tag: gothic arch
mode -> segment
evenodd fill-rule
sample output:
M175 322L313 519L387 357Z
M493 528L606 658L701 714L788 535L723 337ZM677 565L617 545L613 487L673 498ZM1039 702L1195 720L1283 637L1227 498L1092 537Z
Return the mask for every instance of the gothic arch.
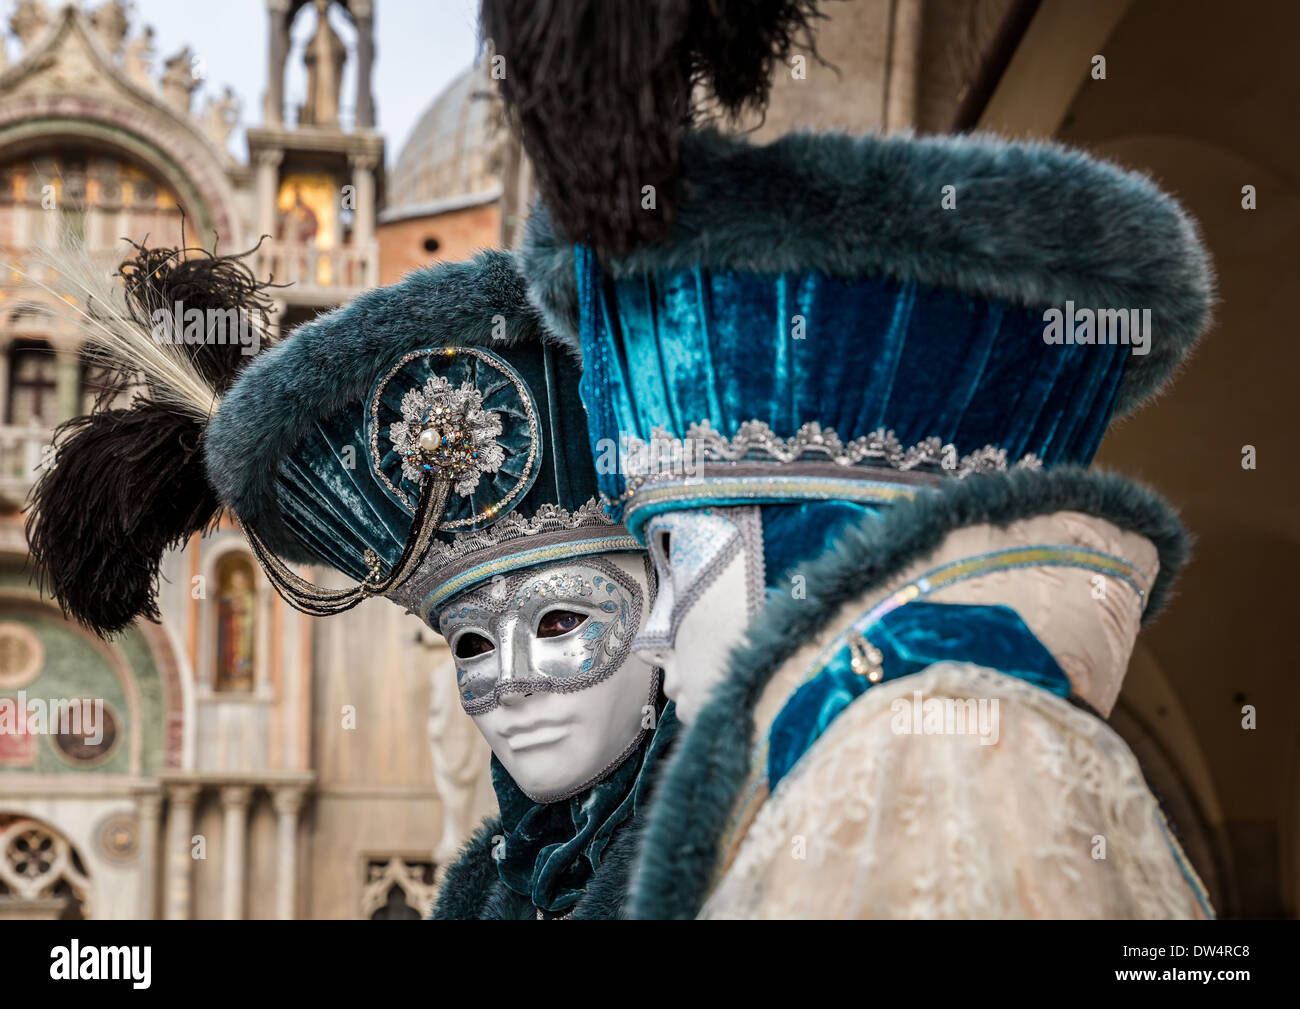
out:
M185 144L177 144L175 130L168 130L136 112L102 100L88 100L56 96L37 96L29 98L7 98L0 109L0 155L7 158L71 138L138 162L174 186L199 238L209 243L214 232L224 243L238 243L242 236L238 229L233 194L210 168L210 153L187 149Z
M7 918L73 920L92 917L95 903L93 885L81 854L62 832L41 820L26 814L0 807L0 920Z
M0 611L8 615L29 615L58 624L98 653L121 687L126 700L129 732L128 751L129 773L133 775L151 775L160 769L183 768L186 744L193 720L183 679L180 654L162 628L146 621L139 621L114 642L105 642L72 621L65 619L56 604L33 591L2 587L0 591ZM147 709L145 694L155 689L159 692L160 725ZM156 761L150 760L145 750L153 732L160 751ZM11 559L0 555L0 562Z
M234 193L220 166L231 160L189 120L127 78L102 49L79 8L69 4L55 15L56 21L41 40L19 62L0 75L0 154L70 137L117 152L142 163L175 186L203 241L209 242L214 231L224 243L239 244L244 239ZM87 64L80 79L62 72L61 57L71 55Z
M142 635L151 653L163 690L163 755L162 766L170 770L188 768L192 763L192 744L194 717L193 694L193 675L183 649L179 647L167 625L138 620L135 627Z
M216 609L219 574L222 561L232 556L247 558L254 574L255 606L254 677L252 694L259 695L269 691L273 644L270 638L271 610L275 603L274 591L266 578L260 576L260 569L243 535L228 530L226 534L209 538L202 562L201 574L204 579L206 598L201 602L197 669L198 681L205 694L215 689L215 660L217 640L217 613Z

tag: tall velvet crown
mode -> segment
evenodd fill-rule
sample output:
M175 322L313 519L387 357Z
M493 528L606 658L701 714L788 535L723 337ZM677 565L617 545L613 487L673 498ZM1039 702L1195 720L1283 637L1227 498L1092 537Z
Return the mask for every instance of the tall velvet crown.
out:
M764 147L702 133L686 144L680 215L668 240L603 262L554 232L544 205L533 212L522 257L533 295L554 326L583 348L590 437L598 460L620 451L623 464L599 466L602 492L635 534L659 510L700 505L835 500L882 504L916 484L1024 460L1035 465L1090 461L1114 412L1130 410L1162 384L1206 327L1212 296L1211 272L1194 223L1147 179L1058 146L969 138L888 138L798 134Z
M459 459L446 510L417 570L389 595L423 616L459 592L503 572L569 556L636 548L633 541L595 506L596 483L578 391L580 365L571 349L549 335L529 302L511 254L484 253L470 262L429 267L303 326L252 363L225 397L206 435L205 456L209 478L227 506L275 552L292 561L326 563L360 581L375 559L386 570L398 561L411 533L422 481L437 475L441 461Z

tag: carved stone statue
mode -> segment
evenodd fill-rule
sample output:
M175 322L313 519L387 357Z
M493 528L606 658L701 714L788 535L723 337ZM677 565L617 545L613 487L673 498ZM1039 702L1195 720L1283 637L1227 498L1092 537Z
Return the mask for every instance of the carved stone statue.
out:
M239 118L240 104L232 89L228 85L220 98L209 97L204 110L202 123L204 131L216 144L224 150L228 139Z
M89 20L97 35L110 55L116 59L120 52L129 26L125 4L118 0L107 0L109 1L89 14Z
M328 16L329 0L314 0L317 13L317 28L304 53L304 60L308 73L307 95L299 117L301 124L322 125L338 125L339 104L343 65L346 58L346 49L342 41L329 23Z
M30 52L33 44L43 35L50 22L50 15L42 0L23 0L16 7L10 18L10 29L19 38L25 53Z
M476 826L476 796L479 780L485 775L489 756L488 747L472 721L463 711L460 703L454 663L450 659L433 670L429 718L429 738L432 751L434 780L442 803L442 832L434 852L434 860L439 868L439 883L442 871L453 862L469 834Z
M152 76L154 51L153 42L153 30L151 26L145 26L142 35L133 38L126 46L123 61L123 70L128 79L145 90L155 92L156 86Z
M199 83L193 72L193 56L188 46L164 62L164 73L161 81L163 98L172 107L183 114L190 112L193 91L197 88Z

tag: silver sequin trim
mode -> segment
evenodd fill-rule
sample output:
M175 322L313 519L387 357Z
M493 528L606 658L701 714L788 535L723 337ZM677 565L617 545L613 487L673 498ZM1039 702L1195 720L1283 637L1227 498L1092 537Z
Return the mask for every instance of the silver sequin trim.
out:
M901 471L928 470L959 479L974 473L1008 470L1006 449L990 445L958 458L955 446L932 437L905 448L892 430L880 429L847 442L815 421L803 425L794 436L785 439L775 434L767 423L755 419L741 424L733 438L724 437L706 421L691 424L684 439L675 438L662 428L655 428L648 442L631 436L625 442L624 468L629 493L642 483L692 474L692 468L702 463L769 462L780 464L824 460L846 467L863 466ZM1016 465L1038 470L1041 460L1029 453Z

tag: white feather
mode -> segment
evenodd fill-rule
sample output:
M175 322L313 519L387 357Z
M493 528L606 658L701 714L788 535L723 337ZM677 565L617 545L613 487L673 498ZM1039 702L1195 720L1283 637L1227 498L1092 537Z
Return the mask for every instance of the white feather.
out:
M54 250L40 245L29 250L25 265L0 261L0 266L23 278L26 283L50 296L49 300L41 299L41 305L73 323L91 346L94 357L126 373L138 373L148 384L156 397L174 408L206 420L214 413L220 396L201 375L182 344L158 339L152 329L133 318L128 310L122 280L102 262L96 262L81 243L68 243L69 247ZM150 312L157 307L171 315L171 306L148 306Z

